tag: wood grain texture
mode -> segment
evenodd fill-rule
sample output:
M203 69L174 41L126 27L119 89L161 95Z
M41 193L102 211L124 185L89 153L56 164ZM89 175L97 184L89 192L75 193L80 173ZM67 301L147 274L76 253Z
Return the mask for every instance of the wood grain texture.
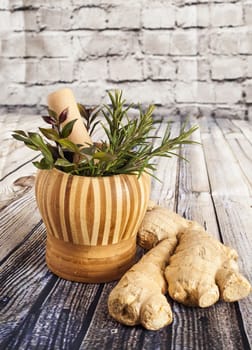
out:
M141 176L123 174L114 176L96 177L72 176L56 169L39 171L36 178L35 189L36 197L39 209L47 229L47 240L46 259L49 269L57 275L68 280L94 283L111 281L120 278L133 264L135 260L137 231L146 211L150 194L150 176L144 172Z
M251 296L237 303L230 303L219 302L210 308L204 309L186 307L170 300L174 316L173 324L157 332L146 331L140 327L127 327L118 323L108 315L107 304L108 295L116 282L101 284L89 284L66 281L55 276L48 271L45 260L46 229L41 220L34 197L34 188L29 185L25 187L14 185L15 181L26 176L33 175L29 156L19 159L12 150L15 145L10 146L8 135L3 143L5 162L8 171L4 173L0 185L10 189L5 203L0 211L1 268L0 275L0 348L12 350L37 350L94 349L115 350L119 349L206 350L246 350L251 348L252 341L251 314ZM152 181L152 190L151 197L164 206L177 209L179 213L189 219L196 219L212 234L239 251L239 269L251 280L251 234L252 230L251 213L251 164L250 160L251 126L245 121L232 121L202 118L190 120L190 124L199 123L201 127L193 137L201 142L202 146L184 146L180 154L189 159L187 163L176 158L156 160L158 167L156 175L162 182ZM9 130L19 122L19 128L29 127L35 117L17 118L10 122L7 115L4 119L4 129ZM178 118L172 125L172 131L176 134L182 124ZM157 135L162 135L167 122L163 120L158 129ZM138 256L144 253L138 248Z
M242 127L244 123L240 124L234 121L228 120L224 124L221 119L216 121L222 132L223 136L226 140L245 177L251 188L252 184L252 132L250 133L246 130L250 130L248 126L247 128ZM240 125L240 128L237 126Z
M0 138L3 144L0 150L0 180L19 168L19 166L32 160L36 157L36 153L30 149L26 147L20 142L16 142L11 136L14 130L21 129L29 131L36 131L39 126L43 127L45 124L40 116L34 115L27 116L19 115L6 115L1 117L2 127L0 131Z
M179 160L175 155L174 157L163 159L165 158L158 158L154 160L158 169L156 175L160 182L153 178L152 180L151 193L151 198L157 202L158 204L169 208L175 210L176 206L176 188ZM159 139L164 133L167 126L166 120L163 120L157 128L157 131L155 135L158 139L153 139L153 144L158 146ZM170 123L171 137L176 137L179 133L181 126L181 121L175 120Z
M208 128L208 132L202 132L201 136L208 172L208 176L211 177L211 191L213 195L238 195L251 196L251 187L246 177L240 167L229 145L223 135L222 131L214 121L215 120L203 119L200 122L202 129L206 129L206 126L202 126L203 123L207 124Z
M204 119L200 121L200 133L194 135L195 141L201 142L202 146L190 146L183 148L182 155L189 161L180 163L179 185L178 212L187 218L196 220L204 226L206 230L218 239L223 240L223 228L220 226L223 221L223 217L219 217L220 211L219 205L215 198L220 198L214 191L213 184L215 184L219 187L219 172L213 168L217 167L226 162L226 153L231 157L230 149L219 151L219 148L212 147L210 156L204 145L210 146L210 140L214 138L222 139L223 135L214 120L208 120ZM197 339L190 339L191 343L187 345L189 349L223 349L227 346L232 349L245 348L250 345L248 345L250 318L244 305L244 323L242 328L243 336L239 340L233 336L240 333L240 323L234 321L240 313L241 304L229 304L220 302L215 305L205 310L197 308L193 308L193 315L192 324L187 324L192 314L192 309L185 308L181 305L175 303L173 310L179 309L179 314L184 313L183 323L189 327L198 327L193 331L198 335ZM236 248L237 250L237 243L229 239L224 239L224 243ZM238 250L242 264L243 256L249 257L249 250L245 253ZM218 336L215 327L225 328L223 334ZM177 335L180 339L180 343L183 344L185 335L178 332ZM250 276L246 268L240 267L242 272L248 277ZM222 180L225 184L224 189L228 190L228 186L225 181L224 171ZM223 319L230 324L224 326L219 324ZM246 228L247 234L252 227L251 221ZM250 297L241 302L250 305ZM231 198L226 194L226 203L230 204ZM245 193L249 193L249 186L244 186ZM198 320L205 320L207 326L205 326ZM232 229L237 233L235 222ZM206 310L210 310L210 316L206 317L207 312ZM236 188L231 188L229 192L235 191L236 194ZM223 193L223 188L221 188L220 195L221 197ZM241 207L239 213L244 213ZM238 226L241 227L243 221L241 221ZM211 336L216 332L216 337ZM242 170L236 168L237 172ZM225 147L223 142L221 147ZM248 222L248 216L245 221ZM239 181L237 186L240 186ZM215 316L212 315L216 312Z
M150 191L150 178L147 174L143 174L139 179L137 175L128 175L124 174L120 175L101 177L95 177L73 176L54 169L47 171L44 170L39 172L36 178L35 190L38 206L46 226L49 234L58 239L62 239L66 242L88 246L115 244L122 240L126 240L136 235L137 230L145 212L148 203Z
M32 231L34 227L41 218L36 203L34 193L34 187L32 190L28 191L18 198L12 201L10 205L7 206L0 211L0 253L0 262L7 255L18 245L24 240L28 233Z

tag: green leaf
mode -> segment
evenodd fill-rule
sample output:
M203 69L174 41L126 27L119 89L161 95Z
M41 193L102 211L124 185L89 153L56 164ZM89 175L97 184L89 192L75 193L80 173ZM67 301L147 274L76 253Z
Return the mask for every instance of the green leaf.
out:
M14 133L22 136L27 137L26 133L22 130L14 130Z
M40 169L44 169L43 166L42 168L40 162L36 161L35 161L31 163L37 168Z
M114 109L116 109L116 97L117 91L115 91L115 99L113 95L109 90L108 93L108 94L111 102Z
M39 162L37 161L33 162L33 165L39 169L43 169L43 170L47 169L47 170L52 168L52 164L48 163L46 159L44 158L42 158Z
M18 134L12 134L12 137L17 140L20 141L25 142L27 139L26 135L24 138L22 135Z
M91 156L95 153L96 149L96 146L94 145L90 145L92 146L82 148L81 151L81 153L87 155Z
M99 152L94 153L93 158L96 159L103 161L112 161L116 159L116 157L110 153L106 152L99 151Z
M61 137L63 138L67 138L71 133L73 129L73 127L75 123L78 120L76 119L75 119L71 121L66 124L63 128L61 132Z
M74 164L65 159L63 159L59 158L55 163L56 166L65 167L75 166L74 165Z
M55 129L39 128L39 129L44 136L48 139L50 140L57 141L59 138L59 136L56 130Z
M93 123L92 127L89 132L90 137L93 133L96 127L100 122L101 121L96 121L98 122Z
M60 145L70 151L75 152L79 152L79 150L78 146L71 141L67 139L59 139L58 142Z
M28 132L29 139L31 140L33 144L39 146L39 147L43 147L44 146L44 142L42 138L38 133L32 132Z
M47 145L47 147L52 155L53 159L56 160L59 156L59 150L57 146L54 146L49 143L45 144Z
M26 144L25 145L31 149L35 151L40 151L40 148L39 147L34 145L28 140L23 142Z
M57 121L57 113L49 108L48 109L48 113L51 118L55 121Z
M48 163L52 164L54 162L53 157L49 149L45 143L44 142L42 138L38 133L30 132L28 134L30 140L33 144L33 145L38 147L41 151L41 152L46 159Z
M81 116L85 119L87 120L88 118L88 113L84 105L83 105L79 103L77 103L77 106Z

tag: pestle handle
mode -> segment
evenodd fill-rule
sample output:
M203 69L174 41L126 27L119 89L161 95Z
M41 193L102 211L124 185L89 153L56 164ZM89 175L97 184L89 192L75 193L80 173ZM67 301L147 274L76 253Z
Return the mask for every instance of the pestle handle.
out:
M66 121L63 123L63 127L67 123L74 119L78 119L77 120L74 125L72 132L67 138L76 144L91 144L93 143L86 129L81 116L79 112L77 104L74 96L72 91L68 88L64 88L56 91L48 95L48 107L52 110L58 115L66 108L68 108L68 113Z

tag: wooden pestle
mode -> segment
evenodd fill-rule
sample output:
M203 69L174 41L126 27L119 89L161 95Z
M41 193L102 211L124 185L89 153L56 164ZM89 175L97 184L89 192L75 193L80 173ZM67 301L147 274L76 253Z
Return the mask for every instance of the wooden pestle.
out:
M66 108L68 108L68 112L66 121L62 124L63 126L67 123L74 119L78 119L77 120L74 125L72 132L67 138L76 144L80 144L84 145L93 144L93 143L86 129L81 116L79 112L77 104L74 96L72 91L68 88L64 88L51 93L48 97L48 107L52 110L58 115Z

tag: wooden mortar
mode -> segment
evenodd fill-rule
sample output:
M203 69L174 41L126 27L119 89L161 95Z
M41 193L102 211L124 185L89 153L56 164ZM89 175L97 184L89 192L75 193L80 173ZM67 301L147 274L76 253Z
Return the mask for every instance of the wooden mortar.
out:
M124 274L135 261L136 245L136 238L137 232L147 208L150 192L150 176L144 173L140 176L123 174L104 177L87 177L67 174L56 169L39 171L36 179L35 188L37 203L47 230L46 262L50 270L59 276L73 281L97 283L110 281L118 279Z

